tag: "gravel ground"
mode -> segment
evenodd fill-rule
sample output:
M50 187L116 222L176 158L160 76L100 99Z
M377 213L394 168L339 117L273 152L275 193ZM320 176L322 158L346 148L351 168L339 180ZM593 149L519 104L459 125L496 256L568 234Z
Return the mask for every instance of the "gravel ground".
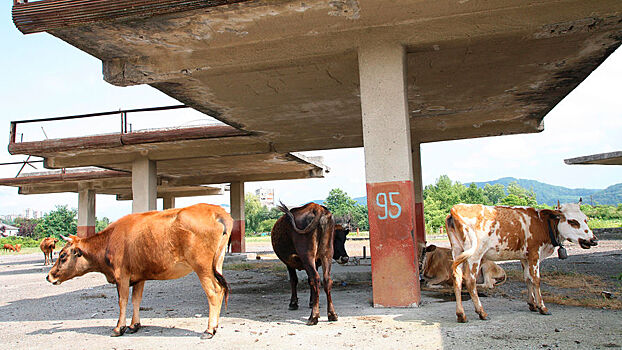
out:
M339 321L329 323L326 318L325 299L322 294L320 324L311 327L303 325L311 310L304 307L296 311L288 311L289 291L286 272L268 268L263 263L244 270L225 269L225 275L232 288L228 309L222 313L218 334L211 340L201 341L199 337L206 327L207 301L195 274L173 281L150 281L146 284L141 312L143 328L137 333L114 338L108 336L117 321L118 307L115 286L106 283L103 275L94 273L54 286L43 280L49 268L43 266L42 254L0 256L0 349L154 349L214 347L220 349L260 348L281 349L321 347L371 349L527 349L541 348L596 349L620 348L622 344L622 311L547 304L554 315L544 316L530 312L521 295L484 297L482 301L492 320L478 321L470 301L464 302L469 322L461 325L455 322L455 303L447 296L437 292L424 292L422 307L409 309L372 308L368 266L335 266L333 297ZM549 269L551 264L578 271L609 268L605 274L621 269L621 241L601 241L599 249L588 251L569 250L571 258L558 264L559 259L549 259L543 265L543 270ZM308 287L303 279L299 285L301 306L308 297Z

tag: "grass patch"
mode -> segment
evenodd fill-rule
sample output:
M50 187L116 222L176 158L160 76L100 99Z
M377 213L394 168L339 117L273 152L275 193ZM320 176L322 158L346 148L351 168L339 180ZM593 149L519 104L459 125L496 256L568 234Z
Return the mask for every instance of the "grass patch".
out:
M0 255L19 255L24 254L41 253L41 257L43 254L39 247L22 247L20 251L21 252L5 251L4 249L0 249ZM58 251L60 249L58 249L54 251ZM0 248L2 247L1 245Z

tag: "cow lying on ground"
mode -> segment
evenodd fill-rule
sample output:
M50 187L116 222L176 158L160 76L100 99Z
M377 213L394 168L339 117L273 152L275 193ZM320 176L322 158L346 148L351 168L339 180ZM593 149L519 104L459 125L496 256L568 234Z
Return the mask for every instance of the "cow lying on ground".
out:
M52 264L53 262L53 252L55 248L55 244L58 242L58 239L54 237L46 237L41 241L40 246L41 251L44 253L44 259L45 257L44 265Z
M11 244L4 244L3 246L3 250L6 251L16 251L16 248Z
M446 220L447 233L451 243L454 260L452 267L456 300L456 314L459 323L467 321L462 305L461 288L463 278L480 319L487 319L488 315L484 310L478 297L475 281L475 276L483 258L496 261L517 259L521 261L528 292L528 304L531 311L538 311L542 314L550 314L543 302L540 290L540 275L539 270L540 262L554 252L556 247L566 240L579 243L582 248L587 249L597 245L597 241L587 224L587 217L580 210L579 204L566 204L554 210L517 207L488 206L459 204L454 206Z
M438 247L434 245L430 245L425 248L425 253L422 266L422 277L429 288L439 288L443 286L453 286L452 265L453 261L451 249L447 248ZM477 276L477 287L493 288L499 283L503 283L506 279L505 271L491 260L482 259L482 263Z
M337 321L338 317L334 309L331 296L332 280L330 276L332 258L342 263L347 262L348 258L344 248L341 243L335 241L335 224L331 213L327 208L315 203L309 203L301 207L290 210L281 203L279 209L285 213L274 225L271 234L273 249L280 260L284 262L287 267L290 279L291 291L291 297L289 305L290 310L298 310L297 285L298 281L296 270L306 270L310 287L310 298L309 307L313 308L306 325L314 325L318 323L319 315L319 298L320 278L317 267L322 266L323 274L323 285L327 297L328 321ZM338 249L333 248L335 243L339 245Z
M207 329L201 338L210 339L216 332L223 297L228 300L228 286L222 274L222 267L226 247L233 225L232 217L221 207L207 204L197 204L190 207L131 214L119 219L100 232L87 238L69 237L69 242L61 251L58 259L47 276L47 280L55 285L89 272L102 272L109 282L117 285L120 313L117 325L113 330L112 336L122 336L126 329L126 310L130 286L133 287L132 295L133 313L129 332L134 334L140 327L139 309L145 280L164 280L180 278L192 272L196 272L209 301L209 317Z

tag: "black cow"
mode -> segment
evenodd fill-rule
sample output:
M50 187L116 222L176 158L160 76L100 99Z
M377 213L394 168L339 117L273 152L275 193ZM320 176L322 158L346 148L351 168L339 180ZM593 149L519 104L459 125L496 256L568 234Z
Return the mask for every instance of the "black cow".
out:
M282 203L278 208L286 214L278 219L273 228L271 234L273 248L278 258L286 264L289 273L291 289L291 297L289 305L290 310L298 310L297 285L298 281L296 270L306 270L311 291L309 307L313 309L306 325L316 325L319 318L319 296L320 278L317 268L322 265L323 275L323 286L327 296L328 316L328 321L337 321L338 317L334 309L331 296L332 280L330 276L332 258L343 263L348 260L343 244L345 240L345 233L341 242L336 240L334 220L329 210L325 207L315 203L309 203L301 207L290 210Z

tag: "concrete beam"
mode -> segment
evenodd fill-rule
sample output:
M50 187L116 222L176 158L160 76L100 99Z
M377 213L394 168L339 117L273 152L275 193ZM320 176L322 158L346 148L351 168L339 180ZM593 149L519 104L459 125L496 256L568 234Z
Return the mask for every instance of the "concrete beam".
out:
M596 154L579 157L567 159L564 160L565 164L572 165L579 165L577 164L586 165L592 164L605 165L622 165L622 151L618 151L616 152L612 152Z
M167 195L163 197L163 210L165 210L175 208L175 196L171 195Z
M359 48L359 68L367 189L370 230L370 244L372 260L373 306L396 307L405 307L416 306L420 301L417 257L415 253L415 235L413 175L409 118L405 79L405 48L397 43L371 41Z
M85 238L95 234L96 221L95 200L95 191L87 186L80 186L78 205L78 218L77 233L78 237Z
M415 204L415 236L417 244L416 247L419 248L419 243L426 243L425 232L424 201L423 194L422 172L421 159L421 149L420 144L416 143L412 148L413 181L414 196ZM421 252L417 249L417 257L421 257Z
M137 213L155 210L157 209L157 187L156 162L145 157L135 159L132 166L132 191L133 195L132 212Z
M241 253L245 252L245 221L244 182L232 182L230 185L230 202L231 214L234 221L234 225L231 236L231 252L236 253Z

